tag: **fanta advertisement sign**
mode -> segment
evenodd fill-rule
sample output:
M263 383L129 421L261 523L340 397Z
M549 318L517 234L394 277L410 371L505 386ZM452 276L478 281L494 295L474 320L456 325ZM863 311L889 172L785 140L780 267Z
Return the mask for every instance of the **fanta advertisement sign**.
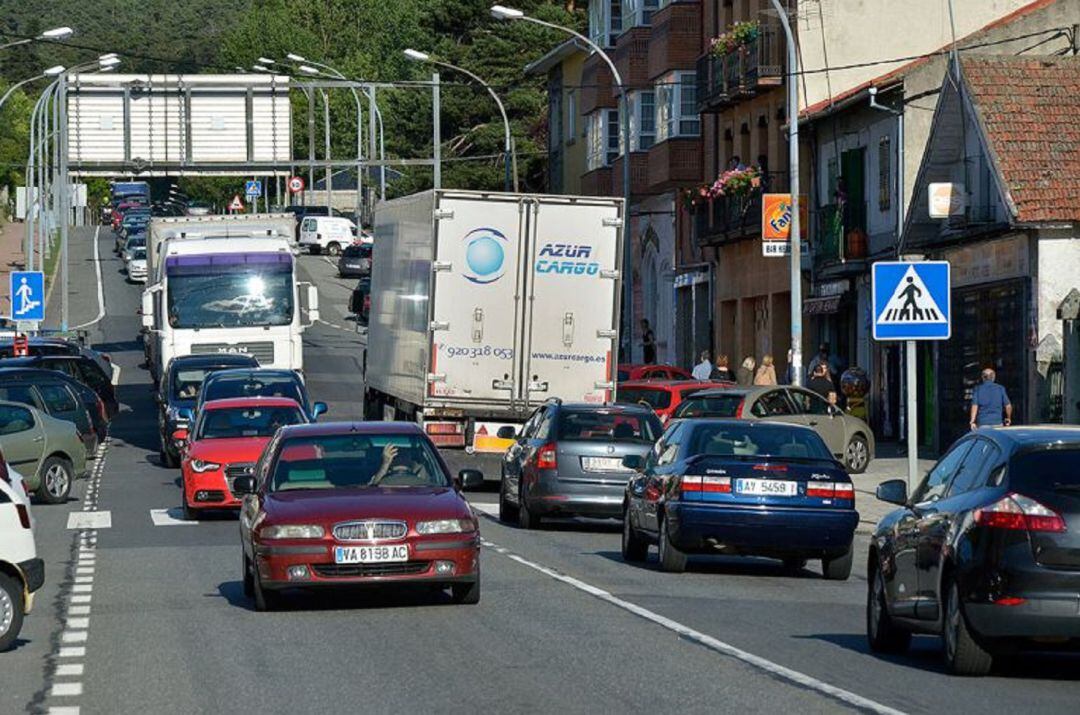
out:
M772 255L787 255L787 249L779 244L785 244L789 241L792 219L792 199L791 194L763 194L762 201L762 230L763 254L767 256ZM808 204L807 197L800 195L800 237L805 239L808 225Z

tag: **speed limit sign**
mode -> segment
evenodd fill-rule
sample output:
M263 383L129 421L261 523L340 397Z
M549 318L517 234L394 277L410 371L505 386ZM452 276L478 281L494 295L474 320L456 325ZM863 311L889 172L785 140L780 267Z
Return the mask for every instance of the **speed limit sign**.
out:
M298 193L304 190L305 184L301 176L292 176L288 182L288 188L291 193Z

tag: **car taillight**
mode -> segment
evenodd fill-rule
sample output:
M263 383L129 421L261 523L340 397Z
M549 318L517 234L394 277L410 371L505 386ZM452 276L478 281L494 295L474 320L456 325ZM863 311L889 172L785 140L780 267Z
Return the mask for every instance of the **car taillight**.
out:
M556 445L553 443L542 446L536 453L536 469L557 469Z
M818 498L831 499L854 500L855 496L854 491L854 486L850 483L834 482L808 482L805 496Z
M975 520L978 525L994 528L1043 532L1066 532L1065 520L1051 509L1031 498L1013 492L991 505L975 510Z
M745 399L740 401L737 407L734 415L736 419L742 419L743 410L745 403Z
M17 504L16 509L19 516L21 526L25 529L31 529L31 524L29 512L27 508L24 504Z
M730 477L688 475L682 478L680 485L680 492L709 493L731 493L732 490Z

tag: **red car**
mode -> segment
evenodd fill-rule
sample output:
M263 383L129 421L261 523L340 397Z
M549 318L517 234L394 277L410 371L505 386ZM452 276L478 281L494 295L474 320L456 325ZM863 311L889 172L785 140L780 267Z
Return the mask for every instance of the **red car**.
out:
M706 381L696 381L691 378L689 381L683 380L648 379L623 382L619 383L616 398L617 402L627 404L648 404L665 425L670 418L678 405L690 395L699 390L733 386L732 382Z
M224 399L207 402L200 411L192 430L180 429L172 434L181 445L182 503L184 519L195 520L203 510L238 509L242 503L233 490L236 477L251 474L265 446L280 427L306 423L307 419L300 405L292 399L276 397L249 397Z
M421 584L450 589L454 603L478 603L480 595L479 534L477 520L459 490L483 484L483 475L475 470L462 470L455 481L429 437L416 424L387 422L344 422L298 425L282 429L269 443L256 474L236 479L234 491L245 494L240 516L244 594L254 598L257 611L272 610L280 605L283 589L362 585Z
M691 373L677 367L669 365L643 364L618 364L618 382L642 380L693 380Z

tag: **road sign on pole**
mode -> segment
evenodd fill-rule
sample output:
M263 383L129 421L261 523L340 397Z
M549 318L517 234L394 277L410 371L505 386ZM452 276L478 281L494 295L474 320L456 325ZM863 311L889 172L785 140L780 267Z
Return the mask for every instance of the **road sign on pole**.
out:
M13 321L43 321L45 317L45 301L44 274L39 271L15 271L10 274L10 294L11 312L10 316Z
M292 193L298 193L304 190L305 184L303 178L298 176L292 176L288 182L288 190Z
M262 182L259 180L247 180L245 183L245 193L248 199L253 201L254 200L262 195Z
M239 195L234 195L234 196L228 207L229 211L233 212L244 211L244 204Z
M873 264L871 290L873 309L873 338L879 341L905 341L905 376L907 403L908 493L912 493L918 478L918 379L916 342L948 339L951 334L951 283L950 264L945 261L924 261L920 262L878 262Z

